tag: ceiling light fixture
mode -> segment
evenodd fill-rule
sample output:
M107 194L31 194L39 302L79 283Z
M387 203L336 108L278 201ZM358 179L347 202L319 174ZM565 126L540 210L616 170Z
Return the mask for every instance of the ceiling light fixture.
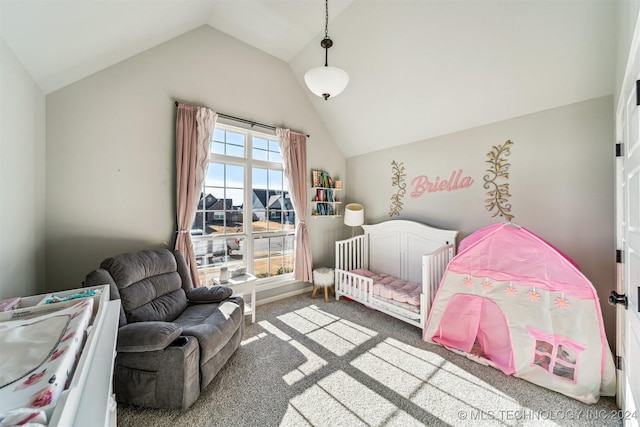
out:
M345 71L339 68L328 66L328 49L333 46L333 42L328 35L328 0L325 0L325 38L320 42L321 47L325 49L325 65L311 69L305 74L304 79L310 91L316 95L322 97L326 100L330 97L334 97L340 94L346 87L349 81L349 76Z

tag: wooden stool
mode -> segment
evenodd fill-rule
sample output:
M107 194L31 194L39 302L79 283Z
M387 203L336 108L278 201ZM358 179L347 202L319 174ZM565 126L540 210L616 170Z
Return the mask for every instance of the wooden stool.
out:
M334 282L334 270L330 268L321 267L313 270L313 275L314 285L312 293L312 298L315 298L316 293L319 287L324 289L325 302L328 302L328 295L329 289L335 296L335 292L333 288Z

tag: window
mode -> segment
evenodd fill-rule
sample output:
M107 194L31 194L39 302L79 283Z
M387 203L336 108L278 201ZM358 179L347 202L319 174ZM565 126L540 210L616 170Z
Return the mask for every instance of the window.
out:
M221 124L217 124L213 134L208 166L191 232L201 285L211 285L211 279L218 276L220 267L225 265L230 269L242 266L260 279L292 275L294 262L294 250L295 214L290 197L288 184L284 174L279 145L275 136Z
M535 340L535 344L532 365L538 366L546 371L550 374L569 381L573 383L577 382L577 372L581 353L584 351L585 347L580 344L565 337L545 333L537 330L531 327L527 327L528 334Z

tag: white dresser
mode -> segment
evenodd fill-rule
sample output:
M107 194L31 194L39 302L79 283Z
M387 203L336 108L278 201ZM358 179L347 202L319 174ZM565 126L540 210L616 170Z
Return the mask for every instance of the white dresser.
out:
M116 426L116 404L112 389L112 382L115 351L120 309L120 300L109 301L109 287L105 285L91 288L84 288L52 293L57 297L65 297L89 289L99 289L103 292L98 296L94 296L93 314L88 334L75 370L68 388L62 392L54 408L47 411L49 426L81 426L85 427L102 426ZM20 309L34 307L51 294L46 294L21 298ZM9 320L11 312L0 313L0 320Z

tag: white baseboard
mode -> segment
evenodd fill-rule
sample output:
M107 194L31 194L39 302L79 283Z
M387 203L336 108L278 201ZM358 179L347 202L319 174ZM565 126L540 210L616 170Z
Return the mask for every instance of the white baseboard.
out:
M257 298L256 305L257 306L280 300L286 298L304 293L308 292L312 292L314 286L310 285L303 288L288 292L276 295L268 298L260 299Z

